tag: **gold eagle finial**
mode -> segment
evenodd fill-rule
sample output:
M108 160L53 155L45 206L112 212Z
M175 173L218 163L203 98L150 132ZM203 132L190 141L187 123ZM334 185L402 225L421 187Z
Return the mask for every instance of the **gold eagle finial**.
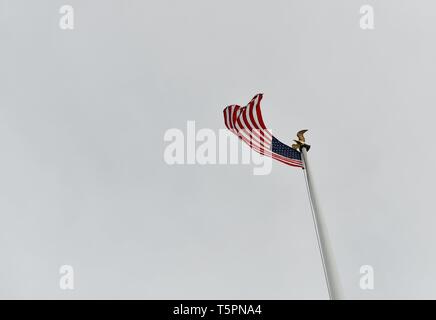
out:
M308 131L307 129L303 129L305 130L300 130L297 134L298 140L292 140L296 143L294 144L292 144L292 148L297 150L301 150L301 148L305 147L307 151L310 149L310 145L306 144L305 141L304 133Z

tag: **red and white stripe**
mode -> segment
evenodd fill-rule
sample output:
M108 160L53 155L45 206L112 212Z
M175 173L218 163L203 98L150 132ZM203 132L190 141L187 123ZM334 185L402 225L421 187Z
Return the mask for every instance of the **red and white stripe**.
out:
M241 107L238 105L230 105L223 110L225 124L227 128L235 134L254 150L263 155L270 157L288 165L298 167L303 167L301 160L288 158L271 151L272 135L270 130L266 128L261 112L260 103L263 97L263 94L257 94L246 107Z

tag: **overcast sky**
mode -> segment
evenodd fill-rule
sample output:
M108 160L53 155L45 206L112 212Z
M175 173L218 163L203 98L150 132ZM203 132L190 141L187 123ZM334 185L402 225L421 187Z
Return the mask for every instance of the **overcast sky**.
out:
M359 299L408 298L436 298L435 214L433 205L436 153L433 149L436 63L435 1L311 1L195 0L173 1L46 1L0 0L0 298L172 298L325 299L327 295L302 170L275 163L269 176L253 176L251 165L167 165L163 159L165 130L175 127L185 132L187 120L195 120L197 128L223 129L222 108L233 103L244 105L258 92L264 92L263 117L278 138L289 143L299 129L310 128L306 138L312 146L309 155L321 205L329 228L346 297ZM359 6L373 4L375 12L375 30L364 30L359 28ZM75 30L59 29L59 8L68 3L75 9ZM372 265L375 272L375 289L363 291L359 288L360 265ZM75 290L59 289L59 267L66 264L74 268Z

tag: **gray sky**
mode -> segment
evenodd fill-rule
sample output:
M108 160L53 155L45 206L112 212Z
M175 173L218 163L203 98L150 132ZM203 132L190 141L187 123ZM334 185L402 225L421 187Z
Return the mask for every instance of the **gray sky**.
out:
M270 176L253 176L251 166L168 166L163 160L165 130L172 128L186 129L186 120L195 120L197 128L223 129L222 109L230 103L246 104L257 92L264 92L263 116L278 138L288 143L299 129L309 128L310 158L321 204L329 227L346 296L350 298L436 298L435 217L432 203L436 155L431 145L434 134L436 57L434 38L436 4L432 1L247 1L213 1L195 0L173 1L0 1L0 149L0 298L207 298L322 299L328 298L301 170L275 163ZM59 266L67 264L75 267L75 290L65 292L59 288ZM365 292L359 288L359 267L369 263L375 270L375 290ZM359 8L366 3L375 6L375 30L359 29ZM59 6L70 4L75 8L75 30L59 29Z

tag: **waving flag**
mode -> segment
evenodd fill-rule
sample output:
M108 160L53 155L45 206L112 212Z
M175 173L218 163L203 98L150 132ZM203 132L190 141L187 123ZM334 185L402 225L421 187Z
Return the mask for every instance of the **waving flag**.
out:
M290 166L303 167L303 165L300 152L281 142L271 134L271 131L267 129L262 117L260 103L264 94L257 94L246 107L241 107L238 105L230 105L223 110L225 124L227 128L235 134L255 151L263 155L268 156Z

